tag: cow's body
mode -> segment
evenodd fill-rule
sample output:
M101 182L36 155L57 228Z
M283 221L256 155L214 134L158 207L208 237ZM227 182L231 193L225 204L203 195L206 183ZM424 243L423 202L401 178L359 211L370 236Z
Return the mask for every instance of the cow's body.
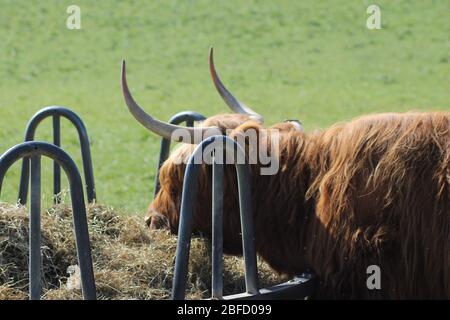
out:
M255 145L246 146L247 155L252 159L252 148L267 148L279 161L279 170L273 175L260 175L261 164L252 164L252 201L256 247L259 254L278 272L293 275L304 272L308 268L314 270L320 281L316 294L318 298L450 298L450 112L445 112L426 113L382 114L365 116L312 134L305 134L300 122L284 122L269 128L269 132L280 131L279 153L266 138L274 135L265 132ZM122 87L126 105L135 118L149 130L168 139L196 144L213 129L222 131L232 137L242 137L242 133L253 129L262 132L263 117L240 101L223 85L216 72L211 49L209 62L213 83L226 104L237 114L209 117L200 128L181 128L155 119L141 108L132 97L126 81L125 63L122 68ZM161 169L160 177L161 189L150 206L146 222L153 227L168 226L173 232L177 232L185 164L194 149L194 145L183 145L172 153ZM224 250L232 255L242 253L235 167L227 164L225 171L224 230ZM204 165L200 174L197 206L194 213L194 230L211 235L211 167ZM368 266L377 265L381 272L381 289L368 290ZM188 133L182 140L176 133L181 129Z
M285 123L271 128L281 129L279 162L281 167L276 175L259 175L258 165L252 165L252 186L256 245L259 255L278 272L293 275L312 269L318 276L320 283L316 296L320 298L450 298L450 113L432 113L381 114L362 117L347 123L338 124L326 130L310 134L301 133ZM178 222L181 191L185 165L174 164L175 159L188 158L194 147L190 145L183 145L174 152L161 169L161 190L151 205L148 216L154 227L166 223L176 232ZM225 171L224 249L230 254L241 254L241 245L238 203L234 168L230 164ZM200 177L198 204L195 213L194 229L210 235L211 228L211 170L205 166ZM261 129L261 124L247 120L239 115L221 115L206 120L205 125L215 125L221 128L236 128L231 136L250 128ZM367 267L371 265L378 265L381 271L381 290L368 290L366 283L368 276Z

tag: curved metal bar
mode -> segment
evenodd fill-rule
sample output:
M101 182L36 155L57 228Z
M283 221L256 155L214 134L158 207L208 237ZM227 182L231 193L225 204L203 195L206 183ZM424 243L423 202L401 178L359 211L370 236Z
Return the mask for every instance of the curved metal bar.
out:
M64 107L58 106L52 106L41 109L33 116L27 125L25 135L25 141L33 141L35 136L35 132L41 121L48 117L53 116L54 140L55 145L60 146L60 129L59 118L63 117L67 119L76 127L79 137L86 187L87 199L89 203L92 203L96 198L95 184L93 170L92 160L89 140L86 128L80 117L72 111ZM25 157L22 162L22 166L20 182L18 200L22 205L26 204L27 200L29 180L29 158ZM60 190L60 178L59 169L57 169L57 164L54 164L54 190L56 197ZM54 200L58 201L58 197Z
M202 121L206 119L204 116L196 112L190 111L184 111L176 114L169 120L169 124L175 124L177 125L183 122L186 122L186 126L193 127L195 121ZM159 158L157 168L157 172L155 178L154 188L154 192L153 197L157 197L156 196L160 189L159 176L160 169L164 161L168 158L170 150L171 142L170 140L163 138L161 141Z
M185 299L186 281L188 269L191 236L192 230L194 205L197 198L198 177L201 164L198 158L203 159L203 153L205 148L214 143L214 149L217 154L218 148L223 148L226 152L230 152L234 155L235 165L237 173L241 223L243 248L245 267L245 274L246 290L248 294L258 294L258 279L253 228L253 220L251 202L250 178L248 164L239 163L236 159L245 159L245 154L241 147L233 140L225 136L218 135L206 139L196 147L188 162L185 173L182 196L178 238L172 294L172 299L177 300ZM215 181L217 189L223 184L223 180L221 181ZM220 270L220 264L214 270ZM220 284L214 287L220 290ZM215 177L221 177L220 173Z
M95 282L93 269L90 243L82 183L81 177L75 163L65 151L55 145L44 142L36 142L25 142L15 146L6 151L0 158L0 195L4 177L10 166L20 159L25 157L34 159L41 156L46 156L56 161L58 165L62 167L68 178L72 203L73 219L79 268L80 266L81 276L82 291L84 299L95 300L96 296ZM35 185L32 185L32 202L31 207L34 212L40 211L35 202L38 192ZM34 161L32 174L39 172L38 162ZM32 250L39 250L38 253L34 251L34 255L40 255L40 246L34 245ZM32 182L36 182L40 180L36 175ZM29 241L33 240L31 233ZM34 219L39 219L39 217L31 217ZM36 226L33 230L37 230ZM32 223L35 225L36 221Z

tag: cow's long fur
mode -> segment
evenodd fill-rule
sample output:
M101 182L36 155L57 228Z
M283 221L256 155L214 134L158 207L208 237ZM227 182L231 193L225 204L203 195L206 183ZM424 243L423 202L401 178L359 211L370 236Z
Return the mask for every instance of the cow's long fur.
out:
M258 165L252 165L252 187L256 245L259 255L278 272L294 275L312 268L320 281L315 296L319 298L450 298L450 112L427 113L381 114L365 116L352 121L335 125L326 130L305 134L284 123L271 128L281 130L279 159L281 168L275 176L260 176ZM148 215L156 220L163 215L173 231L177 230L184 165L175 165L173 159L187 159L192 152L193 146L183 145L175 151L162 167L160 176L162 189L151 205ZM235 169L229 164L225 172L224 247L227 253L241 254L239 215ZM198 204L195 213L194 229L210 234L211 227L211 173L209 167L204 166L200 178ZM216 125L222 128L235 128L231 137L250 128L261 129L262 125L237 115L222 115L207 119L205 125ZM381 290L368 290L366 283L368 276L367 267L371 265L379 265L381 272Z

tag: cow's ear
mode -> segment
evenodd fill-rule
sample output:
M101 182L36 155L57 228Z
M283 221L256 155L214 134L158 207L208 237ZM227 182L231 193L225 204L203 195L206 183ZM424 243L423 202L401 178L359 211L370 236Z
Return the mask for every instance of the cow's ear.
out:
M294 131L295 132L297 131L304 132L302 123L296 120L285 120L284 122L278 123L270 127L270 129L275 129L280 131L281 133Z

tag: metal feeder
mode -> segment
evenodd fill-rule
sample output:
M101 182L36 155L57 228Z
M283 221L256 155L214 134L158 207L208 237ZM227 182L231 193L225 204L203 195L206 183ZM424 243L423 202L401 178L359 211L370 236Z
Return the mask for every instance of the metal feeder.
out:
M41 156L45 156L53 159L58 166L62 167L66 174L69 182L73 215L73 220L78 260L78 264L80 268L81 277L82 293L85 300L96 300L96 291L87 221L82 182L81 177L76 165L69 155L60 148L52 144L41 142L24 142L6 151L0 158L0 195L4 177L8 170L14 163L20 159L31 159L31 192L29 228L29 271L30 277L29 290L30 300L39 300L41 293L41 272L42 268L41 245L41 221L40 217L41 207Z
M213 180L212 191L212 213L213 217L212 238L212 298L227 300L246 300L253 299L257 300L272 299L303 299L311 295L314 287L314 276L310 274L303 274L287 282L269 288L259 289L258 282L257 261L254 241L252 208L251 203L251 183L249 166L243 161L235 161L239 159L245 159L245 152L235 141L225 136L218 135L206 139L198 145L190 158L186 168L183 187L179 228L172 293L172 300L183 300L185 296L193 218L194 205L197 199L198 177L201 165L196 159L201 158L205 148L213 144L214 155L212 155ZM245 262L245 274L246 292L228 296L223 296L223 191L224 164L217 163L215 154L219 154L216 148L222 148L220 154L223 156L224 152L233 153L237 174L244 262Z
M60 125L60 118L63 117L67 119L74 125L77 130L79 137L86 187L87 199L90 204L96 200L96 195L93 168L89 140L86 128L80 117L72 111L64 107L58 106L51 106L42 109L33 116L27 125L25 135L25 141L33 141L37 127L47 117L53 117L53 144L59 147L61 146ZM30 159L26 157L22 161L22 166L18 199L19 203L23 205L27 203ZM61 179L60 167L56 161L54 163L54 203L60 203Z

